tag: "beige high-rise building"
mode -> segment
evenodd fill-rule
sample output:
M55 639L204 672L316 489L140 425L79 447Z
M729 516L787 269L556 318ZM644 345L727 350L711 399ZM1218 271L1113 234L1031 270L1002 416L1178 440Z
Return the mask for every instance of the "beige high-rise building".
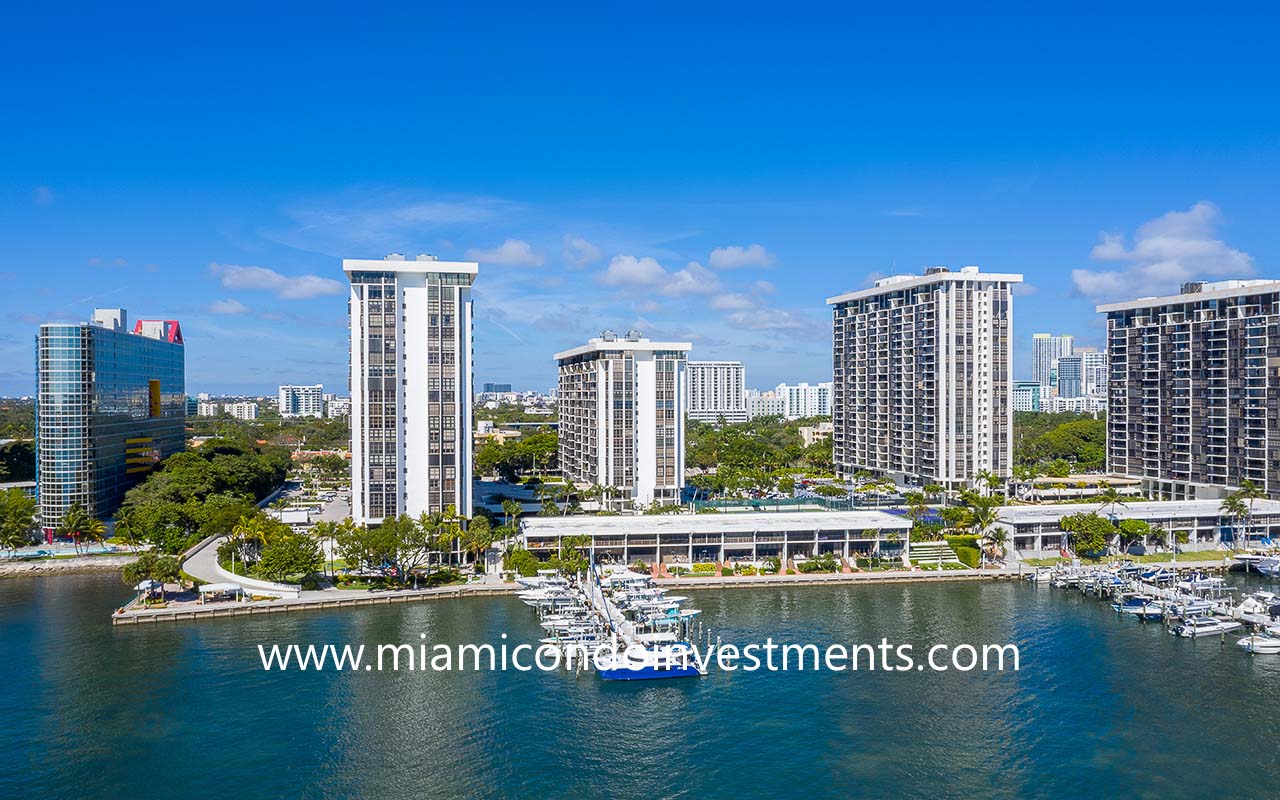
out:
M559 416L559 458L562 475L582 487L598 486L610 488L613 507L647 506L656 501L663 504L678 503L684 483L684 438L686 358L691 342L652 342L633 330L622 338L607 330L584 345L555 354L559 369L557 404Z
M957 488L971 485L982 470L1004 478L1010 476L1012 460L1012 287L1023 280L1020 274L983 273L975 266L956 271L935 267L918 276L896 276L877 281L875 287L828 298L833 307L833 452L836 469L846 478L863 469L908 485L938 484Z

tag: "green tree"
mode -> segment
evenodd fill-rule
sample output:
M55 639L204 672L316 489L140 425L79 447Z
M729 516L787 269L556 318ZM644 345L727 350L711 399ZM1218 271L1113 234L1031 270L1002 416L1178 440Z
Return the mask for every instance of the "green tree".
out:
M1105 552L1116 530L1109 520L1105 519L1095 512L1082 512L1061 518L1060 527L1069 533L1073 548L1079 555L1099 555Z
M30 545L36 525L35 520L38 507L37 501L18 488L11 488L0 493L0 545L14 556L18 549Z
M298 575L306 576L320 571L323 567L323 554L316 540L301 534L290 533L273 539L264 547L257 565L257 573L265 579L275 581L285 581L289 576Z
M1151 526L1146 521L1138 519L1124 519L1119 522L1118 528L1122 550L1126 550L1134 544L1144 542L1147 536L1151 535Z
M494 541L494 534L488 519L482 516L477 516L470 521L463 535L463 548L470 556L476 572L481 572L483 568L482 558L484 554L492 545Z

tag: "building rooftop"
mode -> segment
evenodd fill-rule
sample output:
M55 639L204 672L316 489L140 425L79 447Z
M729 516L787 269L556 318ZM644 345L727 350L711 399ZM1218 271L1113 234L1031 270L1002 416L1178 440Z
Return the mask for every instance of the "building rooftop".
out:
M1096 313L1105 313L1143 308L1149 308L1187 303L1193 303L1270 292L1280 292L1280 280L1252 279L1250 280L1229 280L1213 282L1195 282L1184 285L1180 294L1163 296L1144 297L1122 302L1098 305L1096 309Z
M900 275L887 277L876 281L874 287L830 297L826 300L826 304L837 304L880 295L905 289L937 283L950 282L983 281L1014 283L1022 283L1023 275L1014 273L983 273L977 266L967 266L955 271L938 267L928 268L924 275Z
M343 259L343 271L349 275L354 272L394 272L417 273L427 272L478 275L478 262L441 261L430 255L421 254L409 260L401 254L393 253L382 259Z
M627 534L761 532L886 529L906 531L912 526L909 519L885 512L871 510L840 512L731 512L711 514L682 514L619 516L530 517L520 520L523 533L532 536L615 535Z
M619 336L610 331L604 331L601 336L592 338L586 344L557 353L553 356L557 361L594 352L653 351L687 351L692 349L692 342L651 341L633 330L624 336Z
M1139 518L1147 520L1167 520L1220 515L1221 500L1188 500L1166 502L1158 501L1128 502L1116 505L1114 510L1102 507L1101 503L1082 503L1027 506L1007 506L998 508L998 518L1002 521L1018 524L1042 522L1055 522L1063 516L1083 512L1096 512L1103 516L1110 516L1114 513L1117 518ZM1280 501L1259 499L1254 504L1254 514L1280 514Z

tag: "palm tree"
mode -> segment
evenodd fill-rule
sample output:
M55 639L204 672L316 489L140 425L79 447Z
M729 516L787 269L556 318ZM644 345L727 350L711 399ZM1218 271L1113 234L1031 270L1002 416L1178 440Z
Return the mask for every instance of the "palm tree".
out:
M988 469L983 469L976 472L973 477L974 482L984 495L993 488L993 481L995 482L995 486L999 486L999 479L995 477Z
M471 557L473 566L479 573L480 560L484 553L493 545L494 535L487 518L481 516L472 519L464 535L464 549Z
M91 543L100 544L105 540L106 530L105 523L101 520L89 518L80 531L81 537Z
M89 525L91 518L81 504L75 503L70 506L64 514L61 522L57 528L58 534L73 538L76 552L80 552L80 535L83 529Z
M518 501L511 499L503 500L502 506L503 512L506 518L508 527L512 527L523 511L522 506Z
M941 497L945 490L943 486L936 484L928 484L923 487L923 490L927 496L936 502Z
M1110 510L1110 514L1114 516L1115 506L1129 507L1123 500L1123 496L1115 488L1105 481L1101 481L1099 484L1100 491L1097 498L1102 503L1099 510Z
M1247 516L1249 512L1248 507L1244 500L1237 494L1231 494L1223 500L1220 509L1220 513L1224 516L1238 523L1239 520ZM1237 525L1232 524L1233 539L1234 541Z
M235 573L234 557L237 550L241 551L242 561L247 561L248 553L248 548L255 546L260 547L266 544L268 536L264 521L260 515L255 514L251 516L241 516L237 522L232 528L230 540L232 544L232 572Z
M1246 545L1252 530L1252 521L1254 510L1254 502L1258 499L1263 499L1267 494L1251 480L1247 479L1241 482L1239 491L1236 493L1241 499L1247 503L1246 540Z
M117 513L115 524L115 534L126 543L130 550L136 552L137 548L137 538L136 523L133 512L128 509L123 509Z

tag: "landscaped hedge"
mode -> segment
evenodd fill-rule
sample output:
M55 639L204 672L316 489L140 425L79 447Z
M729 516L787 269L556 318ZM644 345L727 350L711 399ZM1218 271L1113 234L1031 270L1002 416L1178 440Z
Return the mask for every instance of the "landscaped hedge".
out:
M957 546L953 545L952 549L954 550L959 560L967 566L974 568L978 568L980 561L980 551L975 547Z

